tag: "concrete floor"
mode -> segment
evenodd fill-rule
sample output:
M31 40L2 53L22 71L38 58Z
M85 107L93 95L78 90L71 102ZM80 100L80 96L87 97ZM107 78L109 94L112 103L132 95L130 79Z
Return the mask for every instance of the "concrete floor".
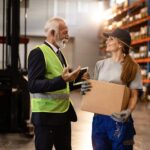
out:
M91 141L91 123L93 114L91 113L85 112L80 110L81 96L80 97L79 92L76 91L71 94L78 117L78 122L74 123L72 123L72 149L75 150L92 150ZM135 126L137 134L135 137L135 143L134 150L150 150L150 103L138 103L138 107L137 105L136 110L133 114L133 117L135 121ZM34 138L32 139L25 138L22 134L6 134L0 135L0 150L34 150Z

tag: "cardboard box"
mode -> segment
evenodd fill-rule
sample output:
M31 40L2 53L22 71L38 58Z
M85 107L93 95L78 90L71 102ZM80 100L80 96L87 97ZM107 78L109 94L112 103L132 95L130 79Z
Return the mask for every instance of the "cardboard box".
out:
M90 81L92 85L91 91L87 92L85 96L84 94L82 97L81 109L85 111L101 114L110 115L115 112L119 112L124 109L126 109L129 101L130 94L130 90L125 85L121 85L107 82L94 80L90 80Z

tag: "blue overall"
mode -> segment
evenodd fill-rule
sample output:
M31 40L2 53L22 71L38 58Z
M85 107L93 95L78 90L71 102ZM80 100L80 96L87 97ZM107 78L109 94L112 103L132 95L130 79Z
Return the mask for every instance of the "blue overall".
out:
M114 121L110 116L105 115L101 115L95 114L93 118L92 129L92 140L93 150L133 150L133 138L135 134L135 130L133 125L133 121L131 117L130 117L128 121L124 123Z

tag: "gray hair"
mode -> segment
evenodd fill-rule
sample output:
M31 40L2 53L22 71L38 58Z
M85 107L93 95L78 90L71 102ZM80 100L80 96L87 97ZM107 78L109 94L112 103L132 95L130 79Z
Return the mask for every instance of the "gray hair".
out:
M53 30L57 33L59 32L59 22L63 22L61 21L65 22L63 18L59 17L56 17L49 19L46 23L44 27L45 36L48 36L49 32Z

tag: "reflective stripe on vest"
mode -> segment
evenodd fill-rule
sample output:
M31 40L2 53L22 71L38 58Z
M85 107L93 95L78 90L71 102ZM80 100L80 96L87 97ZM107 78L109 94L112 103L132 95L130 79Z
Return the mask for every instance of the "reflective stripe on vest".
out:
M70 103L69 96L70 91L69 88L69 83L66 83L66 88L59 90L51 92L43 93L37 93L31 94L31 106L32 112L39 112L56 113L63 113L67 111L69 107ZM45 78L48 79L52 79L57 77L61 75L63 71L63 67L59 59L54 51L48 46L44 44L43 44L39 46L38 46L41 50L44 56L45 62Z
M33 107L32 108L32 112L39 112L54 113L63 113L67 111L69 107L70 103L70 101L68 100L59 100L55 99L57 100L53 100L38 98L32 98L31 103L32 106L35 106Z
M45 94L41 93L34 93L36 94L31 94L31 98L36 98L47 99L52 100L50 99L54 100L52 99L63 100L69 100L69 94L51 94L43 93Z

